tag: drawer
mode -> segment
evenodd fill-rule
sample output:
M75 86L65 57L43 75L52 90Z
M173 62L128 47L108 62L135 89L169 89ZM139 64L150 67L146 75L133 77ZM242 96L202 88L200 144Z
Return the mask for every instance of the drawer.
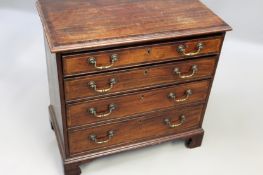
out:
M209 57L196 60L192 60L181 62L177 62L166 64L154 66L147 66L142 68L138 68L115 72L106 73L102 75L100 74L74 78L65 79L64 83L65 91L65 96L66 100L72 100L80 98L91 98L120 93L147 87L148 88L152 86L159 86L163 84L185 82L191 80L210 77L213 75L215 67L216 61L216 57Z
M197 105L199 106L186 107L158 112L149 115L134 119L127 120L122 122L102 125L96 127L92 127L80 130L69 132L69 140L70 154L75 154L83 152L92 152L104 149L118 146L118 145L141 141L141 140L146 139L151 139L174 134L185 132L199 127L202 115L203 105Z
M175 106L183 104L187 104L195 102L204 102L208 94L209 84L210 86L210 81L206 80L207 81L201 81L190 83L183 84L150 90L122 95L83 102L72 104L67 104L67 122L69 127L77 126L81 125L98 123L107 120L118 119L137 114L142 113L148 112L165 108L169 108Z
M151 45L138 47L132 47L128 48L111 50L96 52L89 52L81 54L69 55L63 56L63 68L64 76L68 76L73 75L89 73L100 72L104 70L109 70L126 67L164 61L169 60L178 60L195 56L219 53L221 46L222 41L222 37L213 37L209 38L205 38L188 40L181 41L162 44Z

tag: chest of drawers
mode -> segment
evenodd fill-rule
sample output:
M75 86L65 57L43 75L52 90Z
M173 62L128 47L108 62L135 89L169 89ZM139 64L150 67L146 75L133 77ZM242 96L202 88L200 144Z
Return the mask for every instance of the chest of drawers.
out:
M185 141L187 147L194 148L201 145L204 132L202 128L202 123L218 61L226 31L232 30L229 26L200 2L196 0L142 0L138 1L122 0L38 0L37 5L44 29L50 98L50 104L49 108L51 125L55 132L61 154L66 175L77 175L81 173L79 165L99 157L169 141L180 139Z

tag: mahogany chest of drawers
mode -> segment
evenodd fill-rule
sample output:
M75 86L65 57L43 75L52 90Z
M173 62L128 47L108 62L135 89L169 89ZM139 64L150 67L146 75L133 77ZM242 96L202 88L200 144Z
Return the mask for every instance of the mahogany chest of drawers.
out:
M197 0L73 0L38 0L37 7L44 27L50 96L50 104L49 108L51 125L55 132L61 154L66 175L77 175L81 173L79 165L85 163L102 156L178 139L184 140L188 148L200 147L204 132L202 128L202 123L225 34L225 32L231 30L228 25Z

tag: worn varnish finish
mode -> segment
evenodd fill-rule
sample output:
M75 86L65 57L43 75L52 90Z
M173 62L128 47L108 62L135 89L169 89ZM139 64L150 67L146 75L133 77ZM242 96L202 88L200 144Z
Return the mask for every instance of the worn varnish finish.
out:
M38 3L39 12L42 17L43 24L50 46L51 51L55 52L79 50L111 47L137 43L157 41L165 39L175 38L196 35L226 31L231 28L197 0L167 0L164 2L160 0L144 0L143 4L140 0L95 0L97 1L89 0L39 0Z
M65 175L81 175L80 164L89 162L96 158L120 152L144 147L178 139L184 140L187 148L194 148L201 145L204 133L202 124L215 72L226 31L231 30L229 26L205 6L197 0L95 0L38 0L37 6L42 22L46 39L46 50L50 96L50 104L49 108L51 125L56 134L64 166ZM101 65L104 69L98 69Z

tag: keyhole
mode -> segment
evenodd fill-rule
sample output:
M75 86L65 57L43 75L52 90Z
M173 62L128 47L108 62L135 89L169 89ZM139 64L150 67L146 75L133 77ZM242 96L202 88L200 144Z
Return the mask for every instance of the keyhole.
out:
M145 70L144 73L145 76L148 75L148 70Z
M150 56L151 52L151 48L148 48L147 51L147 52Z
M141 95L140 97L140 101L143 101L144 99L144 95Z

